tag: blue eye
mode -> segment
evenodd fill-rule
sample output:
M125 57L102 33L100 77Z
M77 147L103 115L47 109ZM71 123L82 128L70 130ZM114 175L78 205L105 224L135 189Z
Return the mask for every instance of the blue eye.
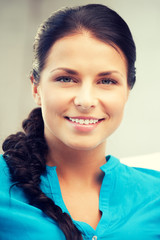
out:
M73 79L71 77L63 76L61 77L59 77L55 80L59 82L70 83L68 82L73 82Z
M103 79L99 82L106 85L116 84L117 82L114 80L107 78L109 79Z

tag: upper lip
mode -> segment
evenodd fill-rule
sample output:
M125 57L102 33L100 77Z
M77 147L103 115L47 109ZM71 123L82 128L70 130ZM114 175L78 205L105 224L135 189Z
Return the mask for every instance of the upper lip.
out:
M74 117L66 116L66 118L78 119L91 120L101 120L105 118L98 118L90 116L76 116Z

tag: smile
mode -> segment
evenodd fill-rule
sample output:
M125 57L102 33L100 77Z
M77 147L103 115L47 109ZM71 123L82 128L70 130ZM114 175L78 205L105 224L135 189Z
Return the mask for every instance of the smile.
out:
M67 120L75 124L82 125L96 125L96 124L101 122L101 121L105 120L105 118L101 118L87 117L65 117Z
M100 120L96 119L85 119L71 118L69 116L69 120L76 123L84 125L95 124Z
M78 116L80 117L76 116L78 117L65 117L65 118L71 125L75 130L79 132L83 132L85 133L93 131L103 120L105 120L104 118L98 119L99 118L90 117L86 117Z

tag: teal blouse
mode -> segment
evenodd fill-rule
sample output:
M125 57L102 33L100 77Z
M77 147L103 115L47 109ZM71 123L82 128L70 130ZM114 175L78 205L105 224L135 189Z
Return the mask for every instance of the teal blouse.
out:
M119 160L112 156L106 156L106 164L101 167L101 169L105 174L101 188L99 200L99 208L102 213L101 219L95 231L89 224L72 220L82 232L84 240L154 240L160 239L160 172L146 169L129 167L119 162ZM52 240L65 240L65 236L56 223L47 216L43 214L41 210L28 204L28 202L22 190L16 187L11 188L13 189L9 192L10 187L12 184L10 180L8 168L2 155L0 157L0 239L3 240L45 240L43 239ZM41 176L41 188L45 194L54 200L56 204L60 206L63 211L69 213L62 198L60 187L56 171L56 167L50 167L48 166L45 174Z

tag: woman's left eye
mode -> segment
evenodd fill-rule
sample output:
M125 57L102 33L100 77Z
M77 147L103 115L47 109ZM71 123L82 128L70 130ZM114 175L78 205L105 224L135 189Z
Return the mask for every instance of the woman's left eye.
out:
M113 84L113 85L117 83L115 80L107 78L108 79L103 79L98 82L100 84L110 85Z

